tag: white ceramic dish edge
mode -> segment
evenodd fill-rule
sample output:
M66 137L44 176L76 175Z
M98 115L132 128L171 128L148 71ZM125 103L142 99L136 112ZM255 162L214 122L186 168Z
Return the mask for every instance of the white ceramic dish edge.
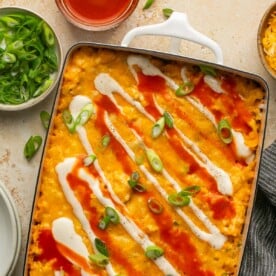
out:
M14 269L18 259L20 251L21 245L21 227L19 218L17 210L15 204L11 195L3 183L0 180L0 239L1 243L0 250L1 263L0 270L0 276L10 276Z

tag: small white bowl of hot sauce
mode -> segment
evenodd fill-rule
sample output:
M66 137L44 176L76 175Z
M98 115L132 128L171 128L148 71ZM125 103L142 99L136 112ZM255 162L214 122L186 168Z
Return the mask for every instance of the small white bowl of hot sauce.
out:
M117 27L120 23L127 19L133 12L138 4L139 0L80 0L55 0L57 5L59 9L63 14L67 20L76 26L83 29L93 31L102 31Z

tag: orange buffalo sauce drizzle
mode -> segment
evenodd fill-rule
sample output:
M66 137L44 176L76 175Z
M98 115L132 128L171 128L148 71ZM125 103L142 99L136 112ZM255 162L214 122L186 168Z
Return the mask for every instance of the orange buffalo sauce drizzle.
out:
M172 106L178 117L190 125L191 128L196 129L196 126L190 118L176 101L173 101L171 96L166 88L166 81L161 77L144 75L142 72L138 72L138 77L139 81L138 86L139 91L142 92L148 104L147 105L146 109L153 117L157 119L161 115L155 106L154 101L154 94L161 94L166 100L166 102ZM221 150L226 158L230 161L234 163L237 159L235 147L225 147L227 146L222 147L218 142L212 141L213 145L215 143L216 147ZM211 138L199 130L202 137L207 140ZM153 87L156 82L156 88Z
M175 267L181 271L188 273L190 275L199 275L197 276L214 275L211 273L202 271L200 268L201 264L199 263L199 259L197 255L196 250L192 244L188 235L175 229L173 230L168 230L173 228L173 220L168 210L167 211L165 207L161 215L153 215L162 237L162 241L168 249L165 254L165 255ZM97 128L101 129L105 131L107 127L104 122L103 113L105 110L109 112L115 111L114 105L111 101L107 103L107 97L103 96L102 101L97 101L97 117L96 124ZM118 160L122 163L122 162L133 163L130 159L123 158L127 155L127 153L120 143L113 143L109 145L113 151L117 151L121 152L121 155L116 155ZM157 200L160 196L155 193L148 191L140 194L144 200L144 204L147 204L147 200L152 197L157 198ZM124 164L124 172L128 175L130 164ZM121 148L118 151L117 147ZM102 105L105 103L106 107ZM177 250L181 248L181 251ZM178 254L179 251L182 254ZM177 248L174 247L177 245ZM162 199L158 199L161 201Z
M96 208L92 205L91 201L91 197L93 193L87 183L76 176L76 171L68 175L68 180L70 184L71 189L77 192L77 191L82 190L81 197L79 193L76 195L82 207L89 218L91 228L97 237L107 244L108 250L110 254L111 261L121 265L128 273L128 275L139 275L139 272L129 263L127 258L120 252L122 252L121 248L120 248L113 243L108 234L108 231L102 230L97 226L103 214L99 214ZM123 209L119 208L121 212L123 212ZM110 196L109 197L111 200Z
M108 128L105 124L104 121L104 114L106 110L109 113L113 113L117 114L119 112L116 106L111 102L107 96L104 96L95 102L98 106L97 110L97 114L95 123L95 127L101 132L101 135L105 135L105 134L109 133L112 138L112 136ZM123 148L117 140L111 138L110 141L109 147L112 147L114 153L117 159L121 161L122 162L120 162L123 167L124 171L129 175L133 172L133 166L131 165L130 158L125 152Z
M224 93L218 93L214 91L201 79L196 86L192 94L195 97L199 99L201 103L205 106L212 112L215 117L217 122L224 118L228 118L231 113L230 121L233 128L247 134L251 131L251 127L247 123L253 118L245 104L235 90L235 85L232 80L225 79L222 85L224 89L228 92ZM216 103L218 103L218 101L221 108L218 111Z
M225 219L229 219L233 218L236 214L236 211L232 202L229 198L226 197L216 193L212 193L202 197L207 201L207 202L213 212L213 218L217 220Z
M80 276L81 274L79 270L72 263L66 259L58 249L58 245L54 239L52 233L50 229L44 229L39 232L38 243L38 245L41 250L41 254L35 256L35 261L39 261L42 263L50 261L53 261L52 264L53 269L58 271L62 270L68 274L69 275L76 276Z
M165 97L167 101L171 101L171 97L170 97L166 88L166 81L162 77L156 76L152 76L144 75L141 71L138 74L139 83L138 84L138 89L143 93L144 97L148 104L147 106L147 110L150 114L156 118L159 118L161 114L155 105L154 100L154 93L158 93ZM181 159L186 161L190 167L189 173L194 173L198 175L202 179L203 179L210 192L215 195L218 194L217 184L213 177L209 174L207 170L199 165L194 158L183 148L182 143L178 136L177 132L173 129L167 129L168 137L168 141L172 147ZM231 200L225 196L221 196L219 200L215 201L206 200L213 212L213 218L218 219L229 218L235 216L235 209ZM225 154L229 159L234 161L235 155L233 148L228 147L225 149L223 149ZM180 107L174 106L180 119L186 120L187 116L181 111ZM206 102L211 103L212 99L211 97L207 97ZM218 93L212 92L216 94L211 96L217 97ZM238 95L234 94L234 99L238 98ZM230 81L227 88L229 89ZM209 91L211 89L208 87Z
M196 161L183 147L174 129L168 129L169 140L168 140L172 147L179 156L182 159L189 163L190 167L190 173L194 173L203 179L206 185L212 194L216 194L218 193L216 181L214 179L207 171L206 169L198 165ZM104 123L104 111L125 117L107 96L100 96L95 102L98 108L97 117L95 125L104 134L109 131L107 127ZM110 144L118 159L122 165L126 174L130 175L135 169L131 164L132 162L123 148L120 143L115 140L117 139L111 139L112 142ZM223 211L218 208L215 208L211 201L206 201L212 209L214 218L220 218L220 219L229 217L229 213L234 214L234 209L233 202L229 199L225 197L225 200L221 199L221 203L223 201ZM153 93L146 93L144 97L148 100L149 98L152 106L148 106L148 111L151 115L158 114L156 117L159 118L160 114L154 104L153 97ZM150 88L153 89L154 80L150 81L151 76L146 76L142 75L147 78L147 81L143 80L142 90L147 88L146 83L150 83ZM132 128L135 129L140 136L144 136L141 130L134 126L136 124L128 123L126 119L126 123ZM158 78L154 77L154 79L159 81L158 87L159 91L165 91L165 88L162 89L163 78Z
M155 214L151 212L151 215L159 229L161 243L160 246L165 249L165 257L173 264L175 268L180 271L186 275L209 276L213 275L213 272L205 271L201 269L202 264L201 263L197 251L192 242L189 235L177 227L173 225L173 219L170 213L171 212L170 208L165 205L162 212L159 214ZM153 197L159 200L154 193L148 192L144 198L146 203L148 199Z

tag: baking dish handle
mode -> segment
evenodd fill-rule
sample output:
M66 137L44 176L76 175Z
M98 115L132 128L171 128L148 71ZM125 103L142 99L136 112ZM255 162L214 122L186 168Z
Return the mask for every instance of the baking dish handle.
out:
M223 64L223 58L222 51L219 45L214 41L208 37L197 31L191 26L185 13L173 12L169 18L165 21L161 23L153 25L142 26L134 28L125 35L120 45L127 47L130 43L136 36L147 35L152 35L167 36L174 37L171 42L171 52L179 54L180 43L182 39L188 40L207 47L212 50L215 55L217 64Z

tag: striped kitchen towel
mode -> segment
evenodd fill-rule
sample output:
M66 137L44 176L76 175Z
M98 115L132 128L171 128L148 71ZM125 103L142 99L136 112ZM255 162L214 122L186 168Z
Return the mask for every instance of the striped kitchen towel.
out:
M240 276L276 276L276 140L274 143L265 150L263 154L260 166L260 170L255 205L253 209L252 218L250 226L246 245L242 264L240 272Z

